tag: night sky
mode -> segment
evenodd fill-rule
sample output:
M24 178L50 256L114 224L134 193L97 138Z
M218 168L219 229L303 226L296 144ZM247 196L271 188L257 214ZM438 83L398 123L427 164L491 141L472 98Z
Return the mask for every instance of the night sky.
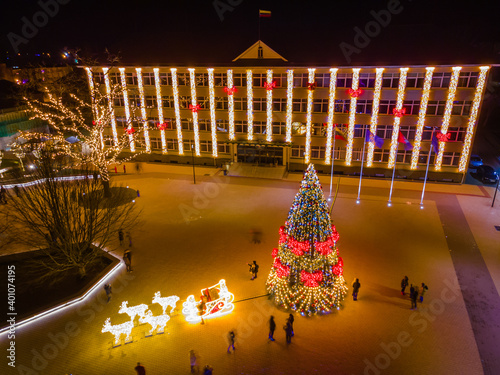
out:
M137 1L133 2L101 0L60 0L64 5L58 3L58 8L36 35L25 38L27 42L19 44L19 53L32 56L36 53L50 52L54 55L66 48L80 50L79 56L101 58L106 47L112 54L119 54L123 64L227 64L258 39L258 9L272 10L272 18L261 18L261 39L292 63L318 65L351 65L500 63L500 22L497 2L489 1L482 7L478 1L470 2L417 0L365 1L262 1L240 0ZM22 16L32 21L34 15L43 10L41 5L35 0L12 0L3 4L2 21L1 61L16 54L8 38L10 32L24 38ZM343 42L354 47L355 27L364 30L370 22L373 28L367 44L347 58L339 46ZM376 27L371 11L384 12L391 6L399 12L392 14L387 26ZM56 0L45 0L48 5ZM216 11L216 4L223 10Z

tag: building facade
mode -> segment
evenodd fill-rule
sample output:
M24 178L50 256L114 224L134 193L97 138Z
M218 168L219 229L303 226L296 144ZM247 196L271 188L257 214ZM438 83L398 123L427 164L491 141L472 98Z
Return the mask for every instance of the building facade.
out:
M363 160L363 176L390 177L394 168L399 178L422 179L429 161L429 179L460 182L467 169L489 67L476 65L453 66L323 67L280 65L250 65L240 58L239 65L220 67L193 66L183 67L124 66L119 68L85 67L91 85L98 85L108 92L113 84L122 86L124 95L113 100L115 118L105 139L109 146L116 141L113 134L121 134L129 128L144 127L143 146L148 153L156 154L153 159L169 162L189 163L193 154L199 164L220 165L228 161L270 165L283 165L292 171L304 170L309 162L313 162L319 172L330 173L332 160L336 174L358 174ZM367 136L368 131L384 140L380 149ZM429 155L432 136L438 136L438 147ZM403 142L400 134L411 143L411 149ZM138 146L130 143L130 151L136 151Z

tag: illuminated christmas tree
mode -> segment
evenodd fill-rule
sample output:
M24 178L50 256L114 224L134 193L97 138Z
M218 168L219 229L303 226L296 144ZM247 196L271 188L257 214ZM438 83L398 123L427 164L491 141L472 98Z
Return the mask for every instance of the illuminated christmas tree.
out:
M339 306L345 295L347 290L343 276L343 260L338 255L338 249L336 244L339 239L339 235L330 219L329 210L318 178L312 164L310 164L302 181L300 189L295 197L286 222L279 230L279 247L274 249L272 253L274 260L267 282L267 288L275 302L286 309L290 308L304 315L310 315L320 313L326 313Z

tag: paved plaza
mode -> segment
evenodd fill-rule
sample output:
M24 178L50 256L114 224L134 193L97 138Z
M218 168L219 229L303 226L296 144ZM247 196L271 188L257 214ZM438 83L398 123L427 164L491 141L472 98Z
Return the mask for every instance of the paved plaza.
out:
M139 190L141 196L135 201L143 210L141 226L132 231L133 273L126 274L125 267L110 280L114 291L111 301L107 304L104 290L99 289L83 303L18 329L16 333L16 369L8 367L4 356L0 374L96 375L105 374L133 374L137 362L142 362L149 374L190 374L189 351L193 348L199 357L200 372L203 365L210 364L218 374L500 374L498 339L500 320L495 314L499 307L500 269L499 247L500 233L493 227L500 224L500 202L491 209L493 187L428 184L423 209L419 207L422 183L396 181L390 208L387 203L391 181L363 179L360 204L356 204L359 179L342 176L332 218L340 235L339 252L344 260L344 275L349 287L354 278L359 278L361 285L358 301L352 301L349 294L342 308L326 316L295 317L293 342L287 346L282 328L289 312L278 310L266 295L265 280L272 264L271 250L278 245L278 229L285 221L303 175L291 173L281 180L224 176L219 169L198 166L195 186L191 167L143 164L143 172L113 175L113 182ZM150 304L155 291L161 291L162 296L176 295L181 298L167 326L167 333L148 337L138 328L133 342L112 348L112 334L100 332L104 322L109 316L113 324L125 322L125 317L117 312L122 301L128 301L129 305ZM207 321L204 325L187 323L181 312L183 302L192 294L198 297L201 289L216 284L222 277L235 297L235 308L231 314ZM405 274L413 284L427 283L429 289L417 311L410 310L410 299L400 294L400 281ZM274 315L277 325L274 343L267 340L269 315ZM226 336L231 329L236 331L235 353L228 354ZM251 282L247 264L255 259L260 266L258 278ZM252 243L251 230L261 230L261 243ZM323 189L328 196L330 178L322 175ZM125 248L118 247L118 239L113 253L121 257ZM5 335L1 335L2 349L5 354ZM134 171L132 163L126 169Z

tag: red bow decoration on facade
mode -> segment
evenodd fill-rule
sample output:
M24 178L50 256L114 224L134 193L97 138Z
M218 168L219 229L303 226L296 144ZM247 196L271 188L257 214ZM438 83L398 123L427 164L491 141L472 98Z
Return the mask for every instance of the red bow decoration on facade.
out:
M166 122L162 123L158 123L157 125L157 128L160 130L164 130L168 127L168 123Z
M272 83L264 82L264 88L267 90L271 90L276 87L276 82L274 81L270 82Z
M131 127L126 130L127 134L131 135L132 134L136 131L135 130L133 127Z
M317 83L315 82L311 82L313 83L308 83L308 90L313 91L314 91L317 86Z
M194 105L190 104L189 107L189 108L193 113L197 113L200 108L200 105L198 104Z
M310 287L318 287L320 282L321 283L323 278L323 274L321 270L310 273L302 269L301 274L301 281L305 286Z
M229 95L232 95L237 92L237 88L233 86L234 87L224 87L224 91Z
M343 275L343 259L340 257L338 257L338 261L336 265L332 267L332 271L336 276L340 276Z
M349 88L347 91L351 98L356 98L360 96L363 92L363 90L361 89L355 89Z
M400 118L404 115L405 115L406 111L406 109L404 108L398 109L394 108L393 111L393 115Z
M436 135L436 138L441 142L448 142L450 138L451 133L448 133L444 134L440 132L439 131Z
M280 258L275 258L275 260L273 264L273 267L276 269L276 273L279 278L288 277L289 273L289 267L281 264Z

